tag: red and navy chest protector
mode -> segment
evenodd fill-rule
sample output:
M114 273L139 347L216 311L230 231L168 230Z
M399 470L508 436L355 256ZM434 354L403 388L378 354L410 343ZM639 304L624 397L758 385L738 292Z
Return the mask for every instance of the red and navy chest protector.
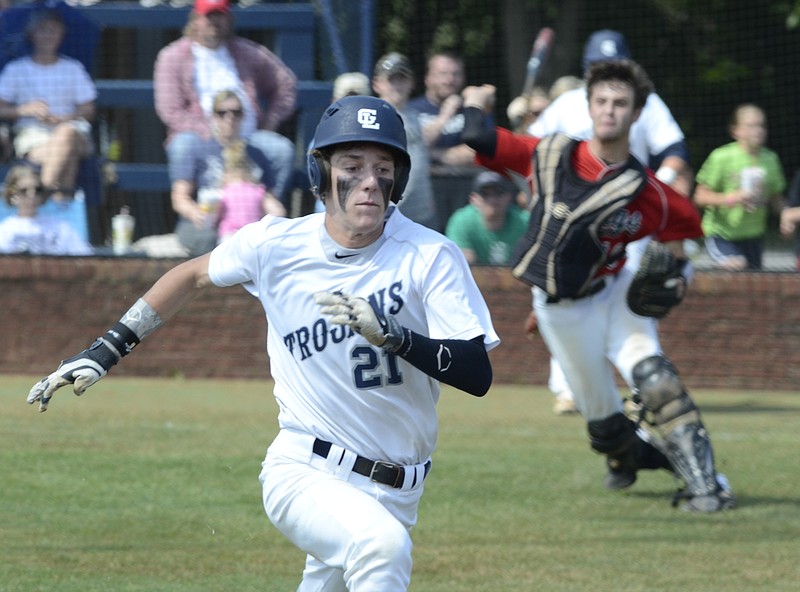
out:
M596 182L580 179L570 164L571 154L579 142L564 135L556 134L542 139L535 148L534 157L537 193L532 209L528 229L516 246L512 262L512 274L527 284L539 287L552 297L565 298L579 298L587 293L599 270L623 256L624 248L611 253L603 243L601 229L613 214L633 200L646 185L646 174L642 165L632 156L625 166Z

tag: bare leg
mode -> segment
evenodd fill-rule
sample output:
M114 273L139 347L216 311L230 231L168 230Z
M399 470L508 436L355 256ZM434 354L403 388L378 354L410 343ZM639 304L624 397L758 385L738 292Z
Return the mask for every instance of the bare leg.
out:
M41 174L42 184L53 192L51 197L57 201L69 198L74 191L79 162L88 152L88 144L85 137L73 126L68 123L62 123L55 128L48 142L32 149L27 155L30 160L42 166Z

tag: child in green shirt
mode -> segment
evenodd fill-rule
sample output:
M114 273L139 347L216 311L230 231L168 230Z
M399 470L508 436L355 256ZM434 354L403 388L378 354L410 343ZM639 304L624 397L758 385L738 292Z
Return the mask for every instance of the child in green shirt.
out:
M695 203L704 210L702 222L707 252L718 267L728 270L761 269L768 214L768 207L771 203L778 211L782 205L786 182L780 161L776 153L765 146L767 137L766 118L762 109L753 104L742 104L735 109L730 124L730 132L735 141L713 150L696 176L697 185L694 196Z

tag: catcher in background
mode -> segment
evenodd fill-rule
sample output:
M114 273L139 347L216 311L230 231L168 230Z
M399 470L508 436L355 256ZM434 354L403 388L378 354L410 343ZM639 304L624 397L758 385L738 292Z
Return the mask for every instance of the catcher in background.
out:
M540 138L518 135L504 129L485 127L485 115L494 103L494 87L487 85L465 88L465 141L477 151L479 164L500 172L536 180L538 194L533 202L529 226L512 259L512 274L532 286L533 304L542 337L562 366L580 412L587 422L591 448L607 457L606 487L615 491L632 486L640 469L667 469L682 479L686 487L674 501L685 498L684 510L711 513L736 505L725 479L717 477L711 443L697 408L669 359L661 352L655 325L647 316L661 318L683 299L690 266L683 253L683 240L701 237L700 217L690 201L658 179L630 154L629 133L653 87L642 67L630 60L596 62L587 72L587 88L593 133L589 140L579 141L560 134ZM622 399L615 380L614 366L630 386L661 437L653 437L623 413ZM659 242L647 251L637 273L624 266L626 243L651 235Z

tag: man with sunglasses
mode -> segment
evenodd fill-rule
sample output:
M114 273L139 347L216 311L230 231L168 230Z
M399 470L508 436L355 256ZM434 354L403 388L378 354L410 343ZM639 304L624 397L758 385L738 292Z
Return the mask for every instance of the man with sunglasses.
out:
M278 132L281 125L289 119L296 107L296 76L276 55L264 47L234 34L234 22L228 0L196 0L181 38L163 48L157 56L154 71L155 109L167 129L166 149L169 162L182 159L197 142L211 137L213 119L212 104L214 95L221 90L234 89L242 102L241 135L261 151L273 165L276 175L272 189L280 199L286 198L288 185L294 166L295 151L293 142Z

